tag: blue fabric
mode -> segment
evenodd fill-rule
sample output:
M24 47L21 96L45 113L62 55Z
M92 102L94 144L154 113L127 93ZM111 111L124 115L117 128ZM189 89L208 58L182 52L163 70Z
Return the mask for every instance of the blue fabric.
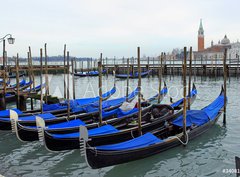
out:
M103 119L108 117L111 116L116 115L117 118L119 118L129 115L133 114L137 112L138 112L138 108L134 108L128 111L123 111L122 109L118 108L115 109L110 111L103 111L102 113L102 117Z
M95 148L98 150L110 150L114 151L121 150L128 150L140 148L146 147L148 146L162 142L164 141L158 138L152 134L151 133L147 133L143 135L128 141L123 142L115 144L106 145L98 146Z
M186 120L186 126L188 127L194 124L198 126L202 125L209 121L209 120L213 120L222 108L223 108L224 104L224 96L222 95L220 95L210 104L201 110L191 110L187 111ZM179 117L173 121L173 124L177 126L183 127L183 116L181 116Z
M116 128L111 125L106 125L96 128L88 130L88 133L90 137L93 136L102 135L114 133L118 132L120 131L116 129ZM74 132L76 133L62 134L52 134L53 137L58 139L71 138L79 138L80 135L79 132Z
M216 99L211 103L211 104L204 108L203 109L204 112L208 115L211 120L215 118L215 117L222 108L223 108L224 104L224 97L225 96L221 95Z
M60 123L49 125L47 128L48 130L51 129L64 128L77 127L81 125L86 125L84 122L79 119L75 119L77 120L73 120Z
M10 111L8 110L2 110L4 111L0 111L0 117L8 117L9 119L10 115ZM13 111L17 112L18 115L20 115L24 113L19 110L20 109L15 108L11 110L15 110Z
M25 90L29 92L31 91L35 91L36 90L37 91L41 89L41 84L39 85L34 88L31 89L29 88ZM44 84L46 83L42 84L42 87L45 87L46 84Z
M209 118L207 114L202 110L188 110L186 116L186 126L189 127L193 125L195 125L199 126L204 124L208 122L209 120ZM174 126L175 125L181 127L183 127L183 115L180 116L176 119L173 121Z
M128 111L124 111L119 108L117 113L117 117L120 118L131 114L136 113L138 112L138 108L133 108L133 109Z
M139 91L139 89L137 87L133 92L128 95L128 100L130 100L134 98L135 98Z
M38 116L44 119L45 120L49 119L56 118L53 114L49 113L44 113L46 114L41 114L30 116L19 117L19 120L26 121L35 121L36 120L36 116Z
M20 87L25 85L26 84L26 80L21 80L23 81L19 82L19 85ZM11 87L17 87L17 84L13 84L15 85L11 85Z
M90 98L84 98L72 100L70 100L70 107L72 110L72 112L85 112L85 109L81 107L85 106L90 105L88 104L94 103L98 104L99 99L99 95L98 97ZM67 100L62 103L50 104L43 104L43 110L46 111L58 110L62 109L66 109L68 106ZM103 99L105 99L112 95L116 92L116 88L114 87L109 91L107 92L102 95ZM89 109L91 109L90 107Z

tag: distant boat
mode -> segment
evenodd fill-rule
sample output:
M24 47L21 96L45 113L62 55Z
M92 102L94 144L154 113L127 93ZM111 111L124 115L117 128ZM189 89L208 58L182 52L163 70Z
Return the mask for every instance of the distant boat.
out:
M10 78L16 78L16 74L12 75L14 74L11 74L7 77ZM25 74L24 73L20 73L19 76L19 77L23 77ZM2 75L1 78L3 78Z
M99 72L97 71L91 71L87 72L82 72L74 73L75 76L83 77L90 76L98 76L99 74ZM104 71L101 73L105 74L106 72L106 70L102 70Z
M116 76L114 77L119 78L126 79L128 76L127 74L116 74ZM129 79L130 78L138 78L138 74L139 76L138 72L137 72L133 74L129 74ZM149 71L143 72L141 73L141 77L145 77L153 70L147 70Z

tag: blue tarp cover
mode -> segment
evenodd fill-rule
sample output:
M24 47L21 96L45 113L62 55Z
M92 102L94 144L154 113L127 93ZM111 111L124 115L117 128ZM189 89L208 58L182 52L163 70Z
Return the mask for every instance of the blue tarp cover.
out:
M186 126L189 127L193 125L193 124L199 126L204 124L209 121L209 117L208 116L204 111L200 110L189 110L187 111L186 122ZM180 116L176 119L173 121L174 126L175 125L181 127L183 127L183 115Z
M49 119L56 118L53 114L49 113L44 113L46 114L40 114L31 116L19 117L19 120L26 121L35 121L36 120L36 116L38 116L44 119L44 120Z
M146 147L163 141L152 134L151 133L147 133L143 135L128 141L123 142L115 144L106 145L98 146L95 148L98 150L110 150L114 151L121 150L128 150L140 148Z
M204 124L210 120L210 119L213 120L224 105L224 96L222 95L220 95L210 104L206 107L201 110L191 110L187 111L186 122L188 127L194 124L195 125L199 126ZM174 125L182 127L183 125L183 116L181 116L174 120L173 123Z
M102 102L102 109L105 109L110 107L113 106L119 105L123 103L126 99L126 97L121 97L123 98L119 98L105 101ZM93 103L89 105L84 108L84 111L88 113L93 112L99 111L98 110L99 106L99 102L94 102L96 103ZM138 93L138 88L136 88L133 92L128 95L128 100L130 100L134 98ZM75 108L74 111L77 111L78 108Z
M114 133L119 132L120 131L116 129L116 128L111 125L106 125L96 128L88 130L88 132L89 136L93 136L102 135ZM80 132L75 132L77 133L61 134L52 134L53 137L56 138L60 139L65 138L78 138L80 134L78 133Z
M84 111L83 106L86 106L92 103L97 102L98 102L99 98L99 95L98 97L90 98L84 98L72 100L70 100L70 109L71 107L73 112ZM58 110L62 109L66 109L68 104L66 100L65 102L61 103L53 104L43 104L43 110L46 111ZM114 86L111 90L103 94L103 99L104 99L112 95L116 92L116 88Z
M8 119L10 115L9 110L2 110L4 111L0 111L0 117L8 117ZM17 112L18 115L20 115L24 113L22 112L18 109L14 108L14 109L11 110L15 110L13 111Z
M81 125L86 125L84 122L78 119L74 120L73 120L60 123L54 124L48 126L47 129L51 129L64 128L77 127Z
M209 117L211 120L215 118L215 117L224 105L224 97L225 96L221 95L209 105L207 107L203 108L203 112L204 110L205 112Z

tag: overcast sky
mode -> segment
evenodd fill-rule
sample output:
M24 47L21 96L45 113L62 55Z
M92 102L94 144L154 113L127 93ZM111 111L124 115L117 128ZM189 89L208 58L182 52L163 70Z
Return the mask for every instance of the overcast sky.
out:
M212 39L215 43L227 34L231 42L240 38L240 0L137 0L36 0L3 0L1 4L0 19L1 37L10 32L16 39L14 46L7 44L8 57L18 54L22 57L27 57L28 46L32 47L33 56L38 56L40 48L44 46L44 42L48 44L48 55L63 55L63 45L67 43L67 48L72 56L83 57L98 57L102 51L104 57L127 57L136 56L136 47L141 46L141 55L155 56L163 51L168 52L177 47L192 46L195 51L197 47L197 33L200 19L203 18L203 25L205 32L205 46L209 46Z

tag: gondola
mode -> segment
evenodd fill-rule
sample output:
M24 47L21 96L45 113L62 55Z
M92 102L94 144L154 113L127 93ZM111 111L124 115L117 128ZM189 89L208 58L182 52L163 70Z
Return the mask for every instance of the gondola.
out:
M48 117L49 119L52 118L61 117L67 115L67 104L65 103L61 103L57 104L52 104L48 106L52 108L50 109L45 109L42 116ZM10 115L10 110L3 110L5 111L0 111L0 130L11 130ZM87 106L92 104L98 100L98 97L93 97L95 98L91 98L77 99L77 103L80 104L84 102L85 107L80 106L80 108L70 109L70 115L79 114L80 111L84 111L84 108L85 110ZM23 112L18 109L14 108L16 109L12 109L18 114L18 117L33 117L39 114L40 114L40 109L38 110L33 110L25 111ZM115 87L109 91L103 94L103 99L106 100L111 97L111 95L115 93L116 89ZM35 125L35 121L31 122L30 120L30 125L31 123ZM114 105L114 101L112 101L113 106ZM92 114L90 111L89 116Z
M183 115L180 116L163 128L150 132L146 133L141 136L120 143L104 145L95 147L90 145L91 140L88 137L88 133L87 129L83 126L80 127L80 141L82 146L83 146L81 154L84 154L86 162L91 168L96 169L128 162L144 158L167 150L174 147L182 144L186 144L190 140L192 140L199 136L208 130L216 123L222 112L224 105L224 90L223 87L220 94L212 103L200 110L187 110L187 117L186 122L187 130L186 141L184 141L183 136Z
M68 121L78 119L84 120L93 119L98 116L99 112L98 111L98 101L93 103L92 103L84 107L75 107L71 109L72 111L69 117L67 117L67 112L65 111L64 113L60 114L55 114L55 115L51 112L46 112L42 114L31 114L27 116L22 116L22 112L16 109L13 109L14 112L16 112L19 118L18 121L23 125L35 126L36 124L36 116L38 116L44 118L44 119L48 125L65 122ZM103 102L103 110L108 111L115 109L121 106L126 99L128 99L128 101L132 101L136 96L138 92L138 89L135 89L133 92L128 95L128 98L124 97L116 99L108 100ZM2 114L6 114L9 115L5 117L1 116L0 119L0 130L11 130L11 115L9 110L7 111L2 111Z
M28 88L24 90L23 90L20 92L27 93L33 92L38 93L41 89L42 88L46 87L45 86L45 84L43 84L41 88L41 85L39 85L34 88ZM7 93L5 96L6 102L8 103L17 101L16 100L16 95L11 93Z
M9 75L8 78L16 78L17 77L15 73L14 75ZM20 73L19 76L19 77L23 77L25 74L24 73ZM1 76L0 78L2 78Z
M97 114L94 119L87 119L83 117L81 117L81 119L67 121L62 123L55 124L49 125L48 126L46 130L49 132L54 133L69 133L78 131L79 124L80 125L85 125L89 128L94 128L99 126L98 121L98 114ZM119 108L118 108L108 111L107 110L103 112L104 124L114 124L124 122L128 119L132 118L132 117L137 115L137 110L135 107L134 109L125 111ZM17 135L18 138L22 141L29 141L38 140L37 133L38 129L37 128L24 126L19 122L14 122L16 123L15 127ZM147 103L143 104L144 108L143 110L143 114L149 112L151 108L151 104ZM161 92L161 101L167 92L167 88L165 84L165 86Z
M236 176L239 177L240 177L240 158L236 156L235 156L236 170Z
M88 76L92 77L90 76L98 76L99 74L99 72L97 71L91 71L87 72L82 72L74 73L74 76L84 77ZM102 70L104 71L101 73L105 74L106 72L106 70Z
M128 75L126 74L116 74L115 76L116 78L127 79L128 77ZM152 70L147 70L149 71L143 72L142 71L141 76L142 78L148 76ZM133 79L134 78L138 78L138 73L137 72L133 74L129 74L129 78Z
M137 136L138 132L138 127L135 121L137 118L137 114L129 119L123 119L118 121L113 124L109 123L100 127L90 129L86 126L89 129L90 137L93 140L89 143L93 146L101 145L109 143L117 143L120 141L124 141L132 138L133 137ZM171 107L171 105L156 104L151 106L151 109L148 109L147 112L143 109L145 113L142 113L142 132L144 133L158 128L164 125L166 121L171 121L182 113L181 104L175 107ZM44 128L39 130L39 136L40 140L44 142L45 147L50 151L56 151L76 149L79 148L79 133L76 129L74 133L67 133L61 134L57 132L51 132ZM195 100L197 94L192 94L191 103ZM160 114L154 114L157 108ZM196 91L194 88L193 92L196 93Z
M96 114L93 118L87 117L83 117L76 118L72 120L68 120L68 122L65 118L65 122L55 124L47 125L47 129L46 130L51 133L69 133L78 131L79 124L80 125L84 125L88 127L89 128L95 128L99 126L98 121L98 112L96 112ZM103 116L104 124L121 124L121 122L124 122L129 119L132 119L132 117L136 117L138 111L137 111L136 107L131 110L127 110L125 111L119 108L114 108L116 109L108 110L104 110L103 112ZM18 121L13 122L15 123L12 127L15 129L18 139L22 141L31 141L38 140L38 129L35 125L35 127L31 126L32 127L22 125L22 123ZM150 111L151 107L151 104L146 102L147 103L143 103L144 108L142 112L144 114ZM161 101L167 92L167 88L165 84L165 86L161 92ZM133 98L129 97L128 99L130 102ZM47 124L47 119L46 122Z

